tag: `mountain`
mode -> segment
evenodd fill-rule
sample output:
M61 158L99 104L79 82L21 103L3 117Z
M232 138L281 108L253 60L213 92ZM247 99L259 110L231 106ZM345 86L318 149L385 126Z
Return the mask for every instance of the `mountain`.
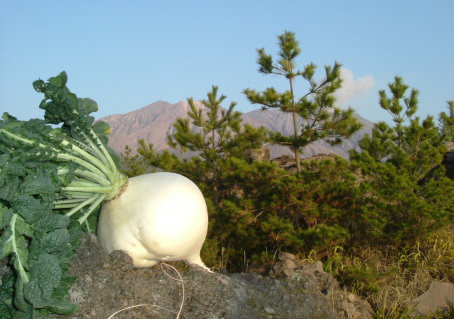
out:
M142 138L147 142L153 144L156 150L161 151L167 149L166 137L174 133L173 123L180 117L187 117L189 106L187 102L181 101L175 104L171 104L163 101L158 101L140 109L124 114L116 114L99 119L108 123L111 127L110 146L118 152L122 152L127 144L134 150L137 146L137 141ZM318 154L325 153L323 154L333 153L344 157L348 157L348 149L358 149L358 142L365 134L370 133L374 124L355 113L355 117L363 124L363 128L356 132L351 138L346 140L340 145L332 146L328 143L321 141L316 142L304 148L303 157L309 157ZM244 123L248 123L253 126L263 126L272 131L279 131L286 135L292 134L292 119L291 114L281 112L277 110L255 110L242 115ZM276 145L269 145L271 157L272 158L285 154L292 154L288 148ZM198 106L203 107L200 102Z
M163 101L158 101L140 109L124 114L116 114L99 119L108 123L111 128L110 140L109 144L116 151L121 152L127 144L133 149L136 148L138 139L143 139L148 142L153 144L157 150L163 150L167 148L166 139L167 135L171 135L173 132L172 124L180 117L186 117L188 112L189 106L186 102L181 101L175 104L171 104Z
M364 126L348 139L345 139L342 144L333 146L326 142L321 140L313 143L303 148L303 152L302 156L305 158L313 156L317 154L327 154L332 153L347 158L349 149L359 149L358 144L365 134L370 134L374 125L373 123L365 119L358 114L354 114L355 118ZM256 110L243 114L243 118L244 122L254 126L263 126L271 131L280 132L285 135L293 135L293 124L292 115L289 113L285 113L275 109L273 110ZM270 148L270 154L272 158L285 154L294 155L287 147L276 145L272 145ZM298 123L302 124L303 120Z

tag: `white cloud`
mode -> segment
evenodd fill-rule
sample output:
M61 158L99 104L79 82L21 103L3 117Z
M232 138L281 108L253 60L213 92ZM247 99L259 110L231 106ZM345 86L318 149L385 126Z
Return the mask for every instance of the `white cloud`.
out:
M340 89L336 91L335 96L337 100L337 104L340 106L348 106L348 102L353 99L368 94L374 85L374 78L370 75L355 79L352 71L346 68L341 68L341 76L343 80L342 85Z

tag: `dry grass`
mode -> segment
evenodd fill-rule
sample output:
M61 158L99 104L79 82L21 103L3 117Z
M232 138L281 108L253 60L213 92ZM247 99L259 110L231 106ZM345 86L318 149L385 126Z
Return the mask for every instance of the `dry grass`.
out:
M371 305L374 310L376 319L395 319L408 318L413 306L411 301L426 291L433 280L454 282L454 223L416 243L413 247L400 250L394 247L375 248L365 247L359 247L348 252L341 247L335 247L324 262L325 271L332 273L339 281L343 288L365 298ZM229 258L229 249L221 249L221 257L217 253L219 248L216 242L207 242L202 253L202 258L215 270L228 268ZM309 263L319 260L318 251L313 251L301 259ZM276 262L277 252L265 253L262 263ZM450 309L448 314L432 316L431 318L454 318L454 309ZM243 261L247 268L248 261L246 256Z
M365 248L357 249L348 255L340 248L335 249L325 264L326 270L334 274L347 289L366 298L372 306L376 312L376 318L381 319L407 318L412 309L411 301L422 293L427 290L434 279L453 282L454 276L454 245L453 241L454 235L454 226L450 226L433 234L426 239L418 242L410 249L398 251L394 248L378 249Z

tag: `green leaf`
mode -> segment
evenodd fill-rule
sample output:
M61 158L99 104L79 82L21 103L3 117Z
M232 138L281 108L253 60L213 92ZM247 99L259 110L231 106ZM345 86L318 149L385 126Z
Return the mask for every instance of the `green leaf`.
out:
M51 298L53 291L60 283L62 271L57 257L43 252L38 258L38 259L31 262L30 281L24 285L24 293L25 299L29 302L36 308L42 308L50 304L51 304Z
M64 301L53 301L50 305L45 308L47 308L53 313L59 314L62 315L69 315L73 314L77 311L79 307L76 305L74 305Z
M4 223L3 219L7 214L9 210L9 208L4 205L0 202L0 228L1 230L4 226L5 225L9 224L9 220L5 222Z
M3 231L1 238L0 236L0 256L2 259L10 255L13 251L12 238L12 234L11 230L7 229L9 230Z
M80 224L64 215L70 204L78 205L74 199L78 194L66 189L77 178L79 188L87 181L105 186L111 182L115 186L111 193L115 193L125 178L117 170L106 147L100 141L93 129L94 118L88 114L97 111L97 103L90 99L79 99L66 86L67 74L63 72L45 82L41 80L33 82L35 90L45 95L39 107L45 110L44 120L34 119L27 121L20 121L6 113L0 120L0 258L9 257L16 271L13 308L13 318L48 318L52 312L67 313L74 311L74 306L68 304L64 299L72 281L65 273L68 269L81 234ZM95 127L107 145L108 125L100 123ZM58 200L60 205L53 204ZM55 127L48 124L60 125Z
M15 275L14 277L13 271L10 271L5 273L1 279L0 294L0 304L3 304L11 308L14 291ZM0 318L4 318L1 315L1 309L0 312Z
M54 194L57 190L56 179L56 175L52 174L52 170L49 169L45 170L37 170L32 174L26 176L23 182L24 186L22 190L23 194L35 195L50 194ZM54 167L55 172L56 174L56 167Z
M65 251L66 250L71 249L70 242L70 238L69 233L67 229L58 229L45 234L41 237L37 238L37 240L33 242L31 249L41 252L45 252L49 254L57 253L61 251Z
M29 224L24 221L24 219L19 216L18 216L16 220L16 233L20 235L25 235L29 237L32 237L33 235L33 227Z
M0 178L0 199L7 201L12 201L19 192L19 188L21 183L20 179L16 176L12 176L11 172L6 173L6 171ZM7 169L5 166L3 169Z
M28 266L28 259L29 253L27 240L21 235L18 236L17 233L14 239L13 237L12 240L15 240L16 247L14 262L15 269L18 270L20 276L24 278L28 278L27 277L25 270Z
M62 71L58 76L52 77L47 81L53 86L55 86L61 88L65 86L67 82L67 76L66 72Z
M16 280L15 286L14 305L16 308L20 310L25 312L27 311L29 312L32 308L30 304L25 300L24 295L24 282L21 276L18 276ZM16 316L13 317L16 318Z
M84 113L88 114L98 111L98 105L94 100L87 98L78 98L78 104L80 108Z
M34 223L39 219L46 215L49 211L49 207L43 205L42 201L34 197L27 195L20 195L12 202L15 212L16 213L23 217L26 222L30 224Z
M13 314L12 316L13 311L12 307L3 302L1 302L0 305L0 318L7 319L13 318Z
M67 229L68 226L70 222L70 218L64 215L57 214L51 213L40 219L35 223L35 228L40 230L40 232L47 233L54 230L59 229Z
M102 121L98 121L93 125L93 129L96 134L102 139L103 138L108 138L109 134L111 133L111 129L108 123Z

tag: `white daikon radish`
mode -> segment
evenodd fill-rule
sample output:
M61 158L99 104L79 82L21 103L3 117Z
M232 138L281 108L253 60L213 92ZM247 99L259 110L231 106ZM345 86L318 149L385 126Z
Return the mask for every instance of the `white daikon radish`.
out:
M191 264L195 264L206 268L200 257L200 251L206 238L208 222L207 207L202 193L194 183L185 177L176 173L159 172L129 178L125 188L117 197L103 204L98 225L98 239L102 247L109 253L115 250L122 250L132 257L135 267L145 267L152 266L161 261L169 261L184 260Z

